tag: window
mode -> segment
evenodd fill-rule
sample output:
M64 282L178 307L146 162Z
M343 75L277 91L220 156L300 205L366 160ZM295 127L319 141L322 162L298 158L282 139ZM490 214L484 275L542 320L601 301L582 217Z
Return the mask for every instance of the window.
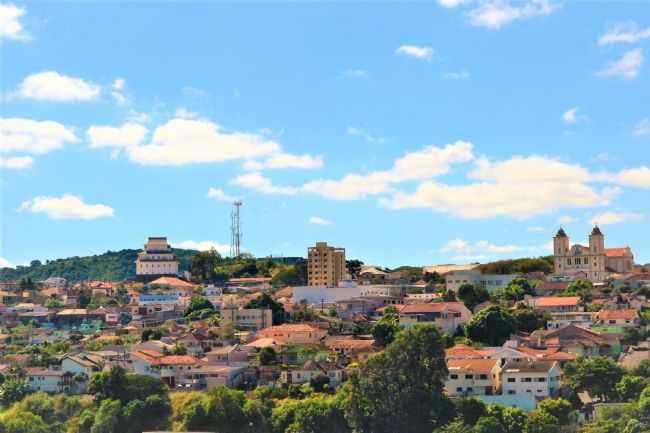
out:
M458 375L456 374L451 374L450 377L450 379L458 379Z
M463 389L462 387L458 387L457 386L456 391L460 393L461 391L462 393Z
M473 379L473 375L471 374L466 374L465 377L465 379Z
M516 390L508 390L508 394L510 395L514 395L516 394Z
M488 378L489 377L485 374L481 374L480 377L481 380L487 380Z
M537 382L546 382L546 378L542 377L541 377L537 379Z
M508 378L507 381L511 383L514 383L515 382L515 378Z

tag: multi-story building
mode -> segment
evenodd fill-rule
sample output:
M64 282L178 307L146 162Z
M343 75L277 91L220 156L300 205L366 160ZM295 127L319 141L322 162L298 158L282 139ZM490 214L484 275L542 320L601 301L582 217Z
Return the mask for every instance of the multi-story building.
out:
M140 276L163 275L178 275L179 269L179 263L176 256L171 247L168 243L166 237L149 237L147 242L144 246L143 251L139 252L136 261L136 275Z
M345 249L328 246L326 242L317 242L315 246L308 248L308 286L315 286L336 287L340 281L346 279L346 268Z
M499 387L500 363L498 359L449 359L447 363L449 374L445 383L447 395L452 396L487 395L492 395L496 393Z
M222 322L223 324L232 323L235 328L245 330L251 330L255 331L272 326L272 309L238 309L231 306L227 306L222 308L220 313Z
M508 361L503 367L501 371L502 375L501 380L503 395L531 395L539 399L553 397L558 394L562 381L562 372L557 361L525 360L520 361Z
M447 290L451 290L455 292L464 284L476 284L485 287L488 292L504 288L513 280L522 275L511 274L507 275L491 274L482 274L480 270L472 269L474 270L467 270L451 272L445 275L445 281Z
M616 273L623 274L632 272L634 265L634 256L629 246L620 248L605 248L604 236L598 226L595 226L589 236L589 247L577 244L571 246L569 237L561 227L553 239L555 274L566 275L598 282L607 279L610 273Z

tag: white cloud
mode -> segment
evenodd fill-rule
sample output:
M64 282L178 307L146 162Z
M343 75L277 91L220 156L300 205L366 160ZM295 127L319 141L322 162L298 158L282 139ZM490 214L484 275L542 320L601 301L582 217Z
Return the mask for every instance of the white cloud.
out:
M636 221L642 219L642 215L635 213L625 213L605 212L594 215L589 222L592 225L608 225L615 224L628 221Z
M209 92L206 91L202 89L190 86L186 86L181 89L184 96L191 98L204 98L208 96L209 96Z
M245 188L252 189L265 194L278 195L293 195L299 192L297 188L285 186L276 186L272 184L271 180L265 177L261 174L257 172L253 172L238 176L229 183L240 186Z
M454 8L467 3L471 2L471 0L437 0L437 3L441 6L447 8Z
M452 164L467 162L474 159L473 146L470 142L458 141L442 148L433 146L428 146L419 151L411 152L396 160L390 170L373 172L364 175L356 174L349 174L338 180L317 180L306 183L303 187L304 191L339 200L351 200L392 191L390 185L394 183L423 179L443 175L450 171Z
M565 208L578 208L591 207L608 204L610 199L620 191L615 188L604 188L601 192L586 184L592 179L588 171L578 165L572 165L538 156L524 157L514 157L506 161L492 162L484 158L477 161L475 169L468 176L482 182L463 185L448 185L429 181L421 183L413 194L399 192L390 200L382 199L381 204L394 209L417 208L429 208L435 211L451 214L463 218L485 218L503 216L521 219Z
M346 134L348 135L362 137L366 141L373 144L376 143L385 143L385 138L378 136L374 136L366 130L362 128L352 127L346 127Z
M639 29L639 27L634 21L618 22L608 29L600 38L598 42L601 45L620 43L636 43L642 40L650 38L650 27L643 29Z
M87 134L91 148L96 148L113 147L122 148L141 144L144 140L148 131L146 127L135 123L128 122L119 127L101 126L92 126L87 130Z
M132 122L144 124L144 123L148 123L151 121L151 117L149 114L142 112L138 112L136 111L131 109L129 112L128 120Z
M323 160L321 156L301 155L295 155L287 153L279 153L262 162L253 160L247 161L244 165L244 169L257 171L265 169L285 169L289 168L296 169L315 169L323 167Z
M462 70L463 71L449 72L443 74L443 78L449 80L465 80L469 78L470 74L466 71Z
M368 76L368 71L364 69L345 69L347 70L343 71L342 76L346 78L367 78Z
M489 0L482 3L475 9L469 12L470 23L475 26L483 27L494 30L497 30L517 20L522 20L551 14L559 9L560 5L547 0L532 0L520 2L516 5L509 1L505 0Z
M14 268L17 267L6 259L2 257L0 257L0 268Z
M536 226L532 227L528 227L527 230L529 232L543 232L546 230L542 227L539 227Z
M191 164L222 162L236 160L248 160L273 155L279 153L281 148L279 144L258 134L222 131L219 125L208 120L200 119L188 119L174 118L154 130L150 144L128 147L128 156L134 162L144 165L168 165L175 166Z
M650 118L645 118L641 120L635 125L633 132L635 136L650 136Z
M124 91L126 83L125 79L120 77L115 79L111 86L111 95L118 105L126 105L129 101L128 97L124 95L123 91Z
M310 224L319 225L332 225L332 222L329 220L316 216L312 216L309 218L309 222Z
M0 118L0 153L23 152L34 154L44 154L53 150L62 149L65 142L76 142L79 140L72 131L61 124L53 121L37 121L29 119L17 118Z
M230 246L227 244L222 244L215 241L210 240L200 241L188 240L174 244L177 248L196 250L201 251L208 251L212 249L216 250L219 254L229 254L230 250Z
M577 115L578 107L572 107L563 113L562 117L562 121L567 124L574 124L578 122L578 117Z
M65 194L60 197L38 196L32 199L23 202L18 210L20 212L45 213L50 219L73 219L90 220L114 216L114 209L106 205L100 204L90 204L84 203L81 197L69 194Z
M488 258L486 255L458 255L451 258L453 261L462 262L479 262Z
M4 39L8 40L25 41L30 40L31 36L26 32L21 21L26 12L25 9L16 6L13 4L10 3L6 4L0 4L0 41Z
M234 202L237 198L229 195L227 194L221 189L210 187L207 194L207 197L218 201L230 202Z
M569 224L574 222L575 220L575 218L571 216L563 216L558 219L558 223L563 224Z
M101 91L101 87L93 83L77 78L66 76L53 71L46 71L34 74L28 76L22 81L17 90L12 96L25 99L29 99L41 101L67 102L72 101L88 101L93 100L99 97Z
M513 245L496 245L484 240L472 244L462 239L455 239L447 242L441 249L442 252L469 253L473 253L477 252L482 253L497 254L510 253L520 251L524 249L524 247Z
M616 175L615 179L623 185L636 187L643 188L650 188L650 167L646 166L641 166L641 167L630 169L625 169L621 171Z
M31 168L34 162L33 158L29 156L11 157L5 158L0 156L0 168L3 168L17 170L27 169Z
M596 73L597 76L606 77L616 77L624 79L632 79L636 77L643 63L644 59L642 49L638 48L626 52L619 60L611 62L603 69Z
M191 111L183 107L180 107L176 109L175 113L175 117L183 119L195 119L199 118L199 117L198 113L194 112Z
M432 59L434 52L433 48L426 46L406 45L402 45L396 49L395 53L399 55L404 55L410 57L428 61Z

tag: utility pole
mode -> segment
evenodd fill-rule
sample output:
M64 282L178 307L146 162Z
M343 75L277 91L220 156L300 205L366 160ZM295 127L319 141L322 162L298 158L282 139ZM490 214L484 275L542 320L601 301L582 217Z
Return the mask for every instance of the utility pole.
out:
M243 204L242 200L237 200L233 202L234 209L231 213L231 237L230 254L233 259L239 257L241 252L240 249L242 237L240 221L240 208Z

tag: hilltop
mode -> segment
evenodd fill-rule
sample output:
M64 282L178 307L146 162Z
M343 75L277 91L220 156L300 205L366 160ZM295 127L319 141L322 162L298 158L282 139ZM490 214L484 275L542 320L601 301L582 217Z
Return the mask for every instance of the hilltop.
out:
M135 276L135 267L134 262L140 249L124 249L117 251L108 251L100 255L84 256L77 256L47 261L43 263L38 260L32 261L29 266L19 266L15 268L0 268L0 280L18 280L24 278L30 278L35 281L43 280L53 276L65 278L71 282L83 280L108 280L117 281L127 279ZM198 251L186 249L174 249L179 261L181 271L188 270L191 258Z

